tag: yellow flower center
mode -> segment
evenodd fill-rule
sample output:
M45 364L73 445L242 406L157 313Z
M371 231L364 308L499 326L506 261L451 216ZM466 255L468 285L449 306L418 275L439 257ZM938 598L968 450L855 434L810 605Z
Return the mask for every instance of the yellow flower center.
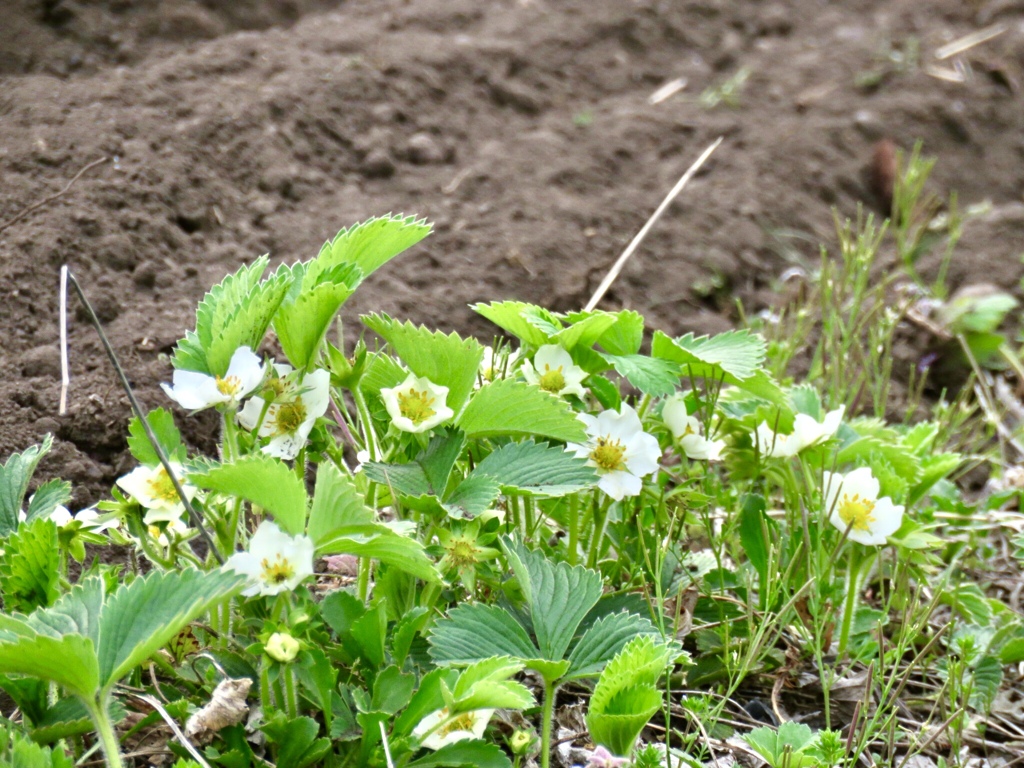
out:
M625 448L619 440L613 440L608 437L598 437L596 447L590 452L590 457L601 471L608 472L626 470L626 465L624 460Z
M456 717L438 730L438 734L442 737L456 731L464 731L471 732L476 721L473 712L468 712Z
M839 504L838 513L841 520L849 527L858 531L869 531L871 523L875 522L875 518L872 514L876 503L867 499L862 499L857 493L851 496L844 494Z
M419 391L411 389L407 392L399 392L397 396L401 415L417 426L436 414L436 411L431 408L435 401L429 394L427 390Z
M544 373L539 376L539 385L542 390L555 394L559 393L565 388L566 384L563 372L563 367L559 366L555 369L551 369L550 365L545 364L544 369Z
M274 561L270 562L268 558L264 558L261 562L262 570L262 580L267 583L272 584L282 584L286 582L295 575L295 567L279 553L275 555Z
M299 427L307 419L307 412L304 404L299 398L282 404L277 408L274 419L275 425L275 434L279 435L295 433Z
M479 549L476 545L474 540L469 539L459 536L453 536L446 548L449 559L454 567L461 568L475 565L478 560Z
M242 384L239 376L227 376L223 378L219 377L215 377L217 389L220 393L227 396L233 396L240 391Z
M164 467L161 466L153 476L148 481L147 485L151 496L157 500L167 502L174 502L178 500L178 495L171 478Z

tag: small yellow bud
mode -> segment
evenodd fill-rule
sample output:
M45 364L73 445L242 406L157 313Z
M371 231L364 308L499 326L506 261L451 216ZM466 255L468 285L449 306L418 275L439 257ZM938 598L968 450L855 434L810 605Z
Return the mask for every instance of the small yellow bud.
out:
M266 653L274 660L283 663L288 663L294 660L300 649L300 642L287 633L275 633L270 636L265 646Z

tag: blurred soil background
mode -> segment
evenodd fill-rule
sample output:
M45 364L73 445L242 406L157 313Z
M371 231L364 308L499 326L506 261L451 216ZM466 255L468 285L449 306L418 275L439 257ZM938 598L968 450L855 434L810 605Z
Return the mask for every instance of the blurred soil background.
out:
M1010 0L102 0L1 0L0 16L0 460L53 432L57 444L37 477L60 475L75 483L74 509L98 500L132 463L124 444L129 407L82 312L72 315L70 414L59 417L58 271L68 263L95 304L145 406L170 405L157 386L172 373L165 356L193 322L196 303L214 282L265 252L276 262L310 258L341 227L387 212L415 213L435 223L433 236L374 275L345 307L346 328L354 339L359 313L373 310L490 339L494 330L467 308L471 302L518 298L562 310L578 309L666 192L709 142L722 135L726 141L655 229L601 305L634 308L667 333L715 333L738 323L737 300L752 314L776 302L780 276L790 267L814 269L821 243L835 243L833 211L886 210L871 168L877 142L887 139L908 150L920 138L926 154L939 157L931 189L984 211L970 219L949 276L953 285L986 281L1019 291L1024 238L1024 3ZM210 412L179 422L194 449L214 450L217 420ZM981 29L992 38L940 60L945 46ZM30 206L62 190L81 169L102 157L65 194L10 223Z

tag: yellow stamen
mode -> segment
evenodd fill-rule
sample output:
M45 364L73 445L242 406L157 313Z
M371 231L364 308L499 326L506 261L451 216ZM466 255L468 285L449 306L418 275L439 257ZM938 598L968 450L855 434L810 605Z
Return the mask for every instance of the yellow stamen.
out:
M270 584L282 584L286 582L295 575L295 570L292 564L278 552L272 564L266 557L260 562L263 570L262 575L262 580Z
M478 557L479 549L476 545L475 539L471 539L461 536L453 536L450 540L446 548L447 554L453 566L459 568L474 566L478 561Z
M427 390L419 391L411 389L407 392L397 392L400 414L417 426L436 414L436 411L431 408L435 401L429 394Z
M468 712L456 717L448 723L439 729L438 734L442 737L456 731L461 731L472 732L476 719L473 712Z
M168 502L174 502L178 500L178 495L171 478L168 474L165 468L161 466L157 471L156 474L149 479L147 484L150 496L157 500Z
M227 396L233 396L240 391L242 384L240 378L236 376L227 376L223 378L219 377L215 377L217 389L220 393Z
M613 440L608 437L598 437L596 446L589 455L600 471L608 472L626 470L626 465L624 460L625 448L619 440Z
M838 511L839 516L843 523L857 531L869 531L871 523L875 522L876 518L872 515L876 502L861 498L858 493L851 496L844 494L839 502Z
M279 435L290 434L296 432L301 424L307 419L307 412L304 404L300 399L296 399L289 402L283 403L277 408L274 418L274 434Z

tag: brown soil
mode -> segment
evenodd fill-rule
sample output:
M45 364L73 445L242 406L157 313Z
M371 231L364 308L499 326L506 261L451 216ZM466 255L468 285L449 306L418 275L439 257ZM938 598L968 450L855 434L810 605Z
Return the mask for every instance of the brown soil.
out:
M493 330L466 307L472 301L519 298L563 309L578 308L683 169L718 135L726 142L663 220L605 299L606 307L632 306L668 332L719 332L735 322L735 298L753 312L771 302L774 279L790 263L813 265L819 242L832 240L832 206L849 216L861 201L877 206L866 171L876 142L884 136L907 148L918 138L937 157L936 190L958 189L962 206L991 201L992 211L971 221L951 277L954 283L985 281L1017 286L1024 231L1024 125L1019 90L1024 66L1024 6L1012 0L845 0L313 0L7 0L0 14L0 323L0 459L53 431L59 440L43 469L76 482L76 507L99 498L131 463L125 452L126 405L91 328L76 314L71 334L72 381L69 416L58 417L57 283L60 264L69 263L93 299L145 406L169 405L156 385L171 374L164 355L192 323L196 301L214 281L265 251L277 260L306 259L340 227L390 210L421 214L436 223L436 234L374 276L344 310L351 330L360 311L378 310L440 327L490 335ZM972 76L962 84L929 75L938 46L997 22L1004 34L961 55ZM751 73L735 105L708 109L697 97L745 68ZM182 421L195 448L213 450L216 424L209 415ZM87 163L105 157L61 198L4 227L26 207L58 191ZM656 105L648 99L664 82L685 77L687 88ZM857 81L875 69L883 74L871 87Z

